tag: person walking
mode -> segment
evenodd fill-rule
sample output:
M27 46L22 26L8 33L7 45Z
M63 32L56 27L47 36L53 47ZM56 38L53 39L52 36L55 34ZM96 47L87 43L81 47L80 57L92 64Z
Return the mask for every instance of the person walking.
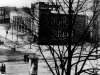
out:
M24 62L26 62L26 58L27 58L26 54L24 54Z
M29 60L29 55L27 53L26 58L26 62L30 61Z
M24 56L24 62L28 62L29 60L28 56L30 55L26 54Z
M6 65L3 63L2 63L1 68L1 72L3 75L6 71Z

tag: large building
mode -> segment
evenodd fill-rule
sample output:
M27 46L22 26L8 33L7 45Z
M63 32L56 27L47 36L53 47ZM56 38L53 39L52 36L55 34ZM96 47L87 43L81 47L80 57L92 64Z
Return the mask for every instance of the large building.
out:
M91 36L90 34L92 40L94 41L92 42L98 41L96 42L100 43L100 0L94 0L94 6L95 10L94 8L93 13L94 13L92 19L93 17L93 24L91 28L91 33L90 31Z
M11 23L13 28L19 32L22 32L23 35L24 33L29 31L26 29L30 29L31 31L32 27L32 20L31 16L24 11L25 10L19 9L14 9L16 10L12 10L10 13L10 23Z
M52 13L58 8L60 7L58 6L57 5L55 9L55 6L50 5L47 3L42 2L38 2L34 4L33 3L31 8L32 10L32 15L34 16L34 20L35 30L37 31L35 31L38 38L38 44L47 45L47 44L52 45L54 45L61 44L59 45L66 44L69 42L67 41L68 37L68 14L64 14ZM73 28L72 36L73 40L72 38L73 43L78 41L81 37L84 32L86 21L86 16L84 15L77 15L75 25Z
M8 30L10 27L10 12L9 8L5 7L0 7L0 28L3 28Z
M33 28L31 27L32 23L31 24L32 20L31 16L22 9L21 8L9 7L0 7L0 25L5 24L7 24L5 25L10 24L11 26L11 24L16 27L16 25L21 27L22 24L24 24L28 27ZM20 30L19 28L18 30ZM10 25L8 25L8 26L9 26ZM15 29L16 29L16 28L15 27Z
M28 41L29 35L32 35L33 29L33 22L32 24L33 21L31 16L22 9L21 8L9 7L0 7L0 28L6 30L7 30L7 35L9 31L9 34L13 35L12 36L12 38L14 34L17 38L21 38L25 37L26 39L26 36ZM17 40L18 42L18 39Z
M56 9L58 8L60 7L58 6L57 5L55 9L55 6L53 5L51 5L47 3L42 2L38 2L34 4L32 4L31 9L32 12L30 13L34 16L31 16L28 14L23 10L19 8L17 8L11 7L13 8L7 7L0 7L0 21L1 19L0 27L2 27L6 28L6 30L12 29L12 35L15 34L20 37L21 36L28 36L28 40L32 42L37 41L37 44L43 45L47 45L47 44L51 45L55 45L59 44L61 45L66 44L68 43L67 39L68 41L68 14L60 14L56 13ZM72 38L73 43L78 41L81 37L84 32L86 20L86 16L84 15L77 15L75 25L73 28L72 35L73 40Z

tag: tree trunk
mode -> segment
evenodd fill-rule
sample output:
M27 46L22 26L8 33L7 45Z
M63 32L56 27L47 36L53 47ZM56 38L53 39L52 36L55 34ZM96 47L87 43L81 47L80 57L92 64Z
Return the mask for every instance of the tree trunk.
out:
M69 0L69 13L68 18L69 16L68 20L69 19L68 32L68 59L67 70L67 74L65 75L71 75L71 68L72 56L71 46L72 38L71 39L72 31L72 26L73 28L72 21L72 5L71 0Z

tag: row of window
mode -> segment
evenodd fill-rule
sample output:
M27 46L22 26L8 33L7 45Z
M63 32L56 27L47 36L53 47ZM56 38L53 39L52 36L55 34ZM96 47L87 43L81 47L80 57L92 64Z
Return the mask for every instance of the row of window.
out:
M3 16L5 15L0 15L0 19L11 18L7 15Z
M14 27L17 31L24 32L28 32L28 29L31 29L31 31L33 27L32 24L31 18L27 17L25 17L13 16L13 21Z
M0 23L10 23L10 18L9 17L1 16L0 14Z
M13 17L13 22L16 24L25 24L28 25L26 24L30 25L31 22L31 18L26 17L14 16Z
M66 31L58 29L55 29L50 31L51 33L51 37L57 38L60 37L61 38L68 37L68 33Z
M10 12L9 11L5 11L3 10L1 11L0 12L0 16L5 16L7 19L10 15Z
M5 16L0 16L0 20L4 20Z
M0 11L0 15L4 15L4 11Z
M18 25L14 25L14 29L18 31L19 32L23 32L24 33L28 32L28 29L24 26Z
M68 37L68 32L62 29L51 29L49 34L50 34L50 37L52 37L52 38L65 38ZM81 32L79 32L79 33L75 31L72 31L72 37L76 36L81 35ZM77 33L78 33L78 34Z
M0 23L9 23L10 21L10 16L8 15L10 15L8 11L6 11L3 9L1 10L0 11Z
M59 26L68 24L68 20L64 19L57 19L53 18L55 19L52 18L50 21L50 24L54 26L55 24L57 26L58 24Z

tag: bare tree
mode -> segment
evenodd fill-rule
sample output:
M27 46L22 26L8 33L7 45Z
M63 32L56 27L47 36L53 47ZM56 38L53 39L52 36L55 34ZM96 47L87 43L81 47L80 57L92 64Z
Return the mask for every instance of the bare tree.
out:
M65 29L62 31L65 32L67 30L68 36L68 37L64 40L68 42L65 44L59 45L61 44L51 45L38 45L38 49L43 57L48 67L53 75L77 75L86 74L88 75L93 74L97 74L99 71L99 65L95 62L99 61L99 57L98 42L98 34L96 34L97 32L97 27L95 23L95 22L97 19L98 14L97 5L98 1L88 0L55 0L56 1L50 0L51 4L55 6L58 14L62 14L60 13L62 12L67 15L66 16L68 21L68 24L65 25L64 24ZM88 21L81 35L82 36L79 36L77 41L73 44L73 40L72 35L73 37L73 31L76 25L76 19L77 19L79 14L85 15L86 21ZM91 43L90 41L86 41L87 38L87 34L91 32L91 31L95 33L96 37L96 39ZM30 34L32 38L33 37L35 36L32 30L22 22L22 23L28 30L29 36ZM39 21L38 16L33 14L33 15L32 19L36 21L39 26ZM47 56L46 58L46 53L49 53L49 59ZM89 12L93 15L87 15L87 14ZM58 40L56 41L59 41L59 38L55 38ZM59 8L57 7L56 6L59 6ZM38 33L36 32L35 32L36 34ZM66 25L67 25L67 28L66 27ZM55 35L53 36L55 37Z
M94 30L94 25L95 23L93 22L97 20L98 13L97 15L97 11L98 12L97 8L97 4L98 2L91 0L63 0L59 1L61 0L55 0L57 1L50 0L51 4L56 6L57 5L61 7L56 9L56 10L59 15L61 10L64 14L68 14L68 15L68 25L66 25L69 27L64 30L68 30L68 37L65 39L69 42L65 45L66 44L62 45L59 45L59 44L55 46L56 45L46 45L44 46L48 49L44 49L41 45L37 45L39 46L39 50L43 57L48 67L53 75L80 75L85 73L86 74L90 75L91 70L92 70L96 69L96 73L93 74L96 74L99 70L99 69L96 63L94 64L91 62L97 61L98 61L99 57L98 55L99 51L97 48L98 48L98 34L96 34L97 33L97 29L96 25ZM72 44L73 40L72 35L75 25L77 17L80 13L81 14L85 15L87 19L86 20L88 21L86 25L83 33L82 34L74 44ZM86 39L87 37L86 35L91 32L95 31L95 32L96 38L93 43L93 39L92 41L91 39L92 43L89 41L87 43ZM51 57L52 61L51 61L48 60L51 58L46 58L46 56L44 55L46 55L44 51L49 52ZM91 67L86 67L91 63ZM87 14L88 12L92 14L93 15L89 15ZM54 64L52 65L51 66L51 62ZM59 41L58 39L57 41Z

